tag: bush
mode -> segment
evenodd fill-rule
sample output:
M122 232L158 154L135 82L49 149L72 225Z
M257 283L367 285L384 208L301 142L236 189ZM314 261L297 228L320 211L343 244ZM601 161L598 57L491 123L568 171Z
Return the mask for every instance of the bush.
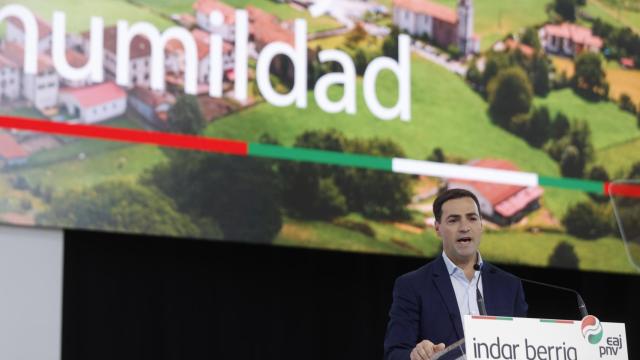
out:
M574 269L578 269L579 265L579 259L575 251L574 246L565 241L561 241L555 248L553 252L549 258L549 267L557 267Z
M637 109L636 108L632 101L631 97L627 94L626 93L622 93L619 98L619 107L621 110L626 111L633 114L636 114Z
M580 202L570 207L562 220L563 225L566 227L568 233L577 237L584 239L595 239L611 233L611 225L610 220L612 211L608 211L604 206L599 206L589 201L590 202Z
M505 128L507 127L512 117L518 114L528 114L530 109L533 97L533 90L528 78L524 71L518 67L514 67L501 71L490 81L487 88L489 97L489 111L493 118L497 123Z

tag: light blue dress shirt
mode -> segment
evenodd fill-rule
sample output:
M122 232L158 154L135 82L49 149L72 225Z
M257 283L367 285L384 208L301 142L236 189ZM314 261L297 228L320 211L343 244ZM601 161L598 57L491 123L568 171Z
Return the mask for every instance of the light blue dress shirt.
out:
M456 298L461 317L462 318L466 315L479 315L476 292L476 284L478 283L480 276L480 271L475 271L472 279L468 280L463 270L454 264L443 251L442 255L449 274ZM482 266L483 261L478 251L478 264ZM483 296L483 290L482 281L479 285L480 292Z

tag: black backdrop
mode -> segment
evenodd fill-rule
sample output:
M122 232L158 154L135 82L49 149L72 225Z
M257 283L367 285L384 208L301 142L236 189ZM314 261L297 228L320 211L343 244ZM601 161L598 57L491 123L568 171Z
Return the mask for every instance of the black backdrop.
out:
M382 359L382 345L394 278L401 274L421 266L427 259L359 254L244 244L74 231L66 231L65 256L62 360L133 359L311 359L326 360L349 359ZM640 357L640 347L634 339L640 338L640 304L636 295L640 289L640 277L611 274L535 268L503 265L504 269L520 276L574 288L581 292L591 313L606 321L627 323L630 359ZM524 285L532 317L569 318L579 318L574 296L531 285Z

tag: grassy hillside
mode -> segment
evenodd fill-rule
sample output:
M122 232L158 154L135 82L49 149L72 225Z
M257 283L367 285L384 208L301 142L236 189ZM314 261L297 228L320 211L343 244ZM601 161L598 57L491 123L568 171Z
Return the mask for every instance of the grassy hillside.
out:
M625 250L624 243L621 239L610 237L603 238L596 240L581 240L566 234L537 233L539 234L511 231L504 231L500 232L489 232L484 235L481 249L483 256L490 260L513 264L522 264L547 267L549 257L555 248L563 240L573 245L580 262L579 267L583 270L620 272L627 273L639 273L629 262Z
M581 119L588 121L592 132L592 138L594 146L597 149L630 140L640 135L636 123L634 116L619 109L616 104L609 102L590 102L585 100L574 94L571 89L564 89L559 91L554 91L545 98L537 98L534 102L538 105L547 105L553 114L558 111L562 111L572 119L574 118Z
M68 32L79 32L88 31L90 27L90 20L91 16L99 16L103 18L106 25L115 25L118 20L127 20L131 22L146 21L151 23L161 29L163 29L173 25L173 22L149 9L139 7L123 0L96 0L92 1L74 0L51 0L47 1L31 0L19 0L18 3L26 6L35 13L47 21L51 22L53 11L58 10L64 11L67 15L66 19Z
M619 178L629 171L631 165L636 162L640 162L640 137L637 137L632 140L617 144L601 149L596 152L596 158L595 162L605 167L612 178Z
M626 7L617 0L589 0L587 2L586 11L589 15L600 18L612 24L631 27L636 32L640 32L640 12L637 3L624 1L631 6ZM630 10L635 5L635 11Z
M508 159L514 162L520 169L550 176L559 176L558 167L543 151L532 148L520 139L492 124L486 113L487 104L457 76L423 59L414 58L412 62L412 119L408 123L398 120L382 121L375 118L365 106L360 83L358 84L357 99L358 106L356 115L338 114L327 114L318 108L313 98L313 93L309 92L309 105L307 109L298 109L294 107L279 108L265 103L221 119L211 124L206 131L207 135L218 137L257 141L261 134L267 132L279 139L285 145L291 145L296 136L307 130L337 128L350 137L378 137L389 138L401 144L410 158L423 159L436 147L442 147L447 154L460 156L469 159L490 157ZM548 189L545 198L550 209L557 214L562 214L568 203L581 199L583 195L575 192ZM395 78L391 74L383 73L378 82L378 94L387 104L395 100L397 85Z

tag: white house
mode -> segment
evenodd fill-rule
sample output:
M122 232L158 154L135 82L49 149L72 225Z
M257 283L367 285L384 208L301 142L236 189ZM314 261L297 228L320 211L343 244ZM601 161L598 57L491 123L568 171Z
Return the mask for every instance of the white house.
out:
M36 20L38 28L38 52L42 54L50 53L52 45L52 30L51 25L36 15ZM7 24L5 37L7 41L14 42L24 45L25 39L24 27L21 21L14 17L9 17Z
M59 77L53 66L52 60L49 56L42 54L38 54L37 64L38 66L36 74L25 74L22 69L24 62L24 49L22 45L14 42L5 42L2 47L0 54L14 63L19 66L19 70L21 75L22 88L22 94L27 100L31 101L36 108L45 114L57 106L57 102L59 86Z
M234 41L234 36L235 12L234 8L220 1L214 0L197 0L192 6L195 12L197 26L208 32L213 33L220 34L225 41L232 42ZM222 25L217 27L212 26L209 21L209 14L214 11L219 11L224 16L224 21Z
M15 100L20 96L20 82L21 74L20 67L12 61L4 56L0 55L0 102Z
M553 53L558 53L570 56L574 56L584 51L599 52L603 45L603 41L600 37L593 35L591 29L571 23L563 23L558 25L554 24L547 24L539 30L539 35L542 45L546 51Z
M127 93L113 82L107 82L80 88L65 88L60 93L60 103L63 104L69 114L76 117L85 123L95 123L119 116L125 113L127 104Z
M474 21L474 8L472 0L459 0L455 10L446 6L426 0L393 0L393 22L399 29L407 32L412 35L417 36L427 35L433 41L440 46L444 47L455 45L465 54L479 52L479 37L473 33Z
M130 44L130 58L129 63L130 81L133 86L149 86L150 82L150 67L151 49L149 39L138 35L133 38ZM104 57L105 79L110 80L115 80L116 76L117 42L117 28L114 26L104 27ZM86 31L83 35L83 50L84 54L89 54L90 42L90 33Z
M197 80L199 87L199 93L208 91L210 52L209 54L210 44L209 33L199 29L193 29L192 34L195 41L197 49L197 57L198 61L197 66L198 71ZM167 82L174 85L183 86L184 80L185 54L184 50L181 44L178 40L170 40L167 44L165 51L166 53L165 67L168 73L167 77ZM222 59L223 71L227 72L232 70L234 66L234 46L230 43L223 40Z

